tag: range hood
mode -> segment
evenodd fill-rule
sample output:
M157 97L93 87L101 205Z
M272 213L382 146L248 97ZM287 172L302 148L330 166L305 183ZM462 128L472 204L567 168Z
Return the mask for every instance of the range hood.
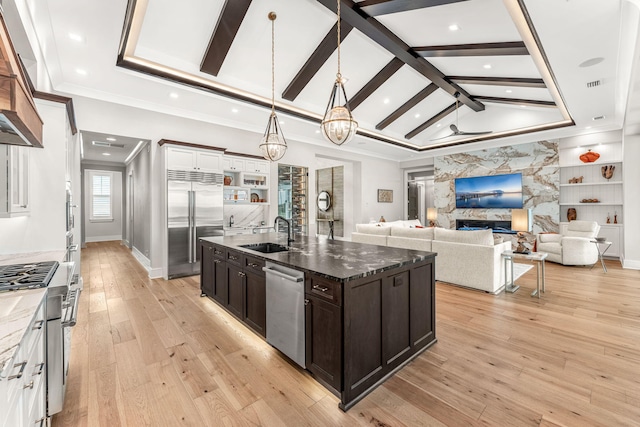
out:
M26 82L26 77L16 54L6 26L3 13L0 6L0 144L22 145L42 148L43 123L36 109L31 91Z

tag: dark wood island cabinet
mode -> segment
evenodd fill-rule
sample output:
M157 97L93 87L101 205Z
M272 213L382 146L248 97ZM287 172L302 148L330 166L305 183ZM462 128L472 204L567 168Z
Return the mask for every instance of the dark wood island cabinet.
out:
M436 342L435 327L435 254L431 253L314 238L298 238L289 251L277 253L264 254L240 247L240 245L262 242L281 242L282 236L275 234L250 235L201 239L202 262L201 279L201 292L217 302L261 336L266 336L266 321L265 277L262 269L266 260L305 272L305 345L306 369L321 383L341 399L340 408L347 410L422 351Z

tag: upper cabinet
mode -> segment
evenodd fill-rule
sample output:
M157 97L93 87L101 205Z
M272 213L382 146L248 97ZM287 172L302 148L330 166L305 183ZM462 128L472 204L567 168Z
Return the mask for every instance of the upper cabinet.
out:
M0 171L0 208L0 217L6 217L24 215L29 212L29 151L26 147L14 146L0 146L0 163L8 166Z
M225 171L257 173L262 174L269 174L269 162L262 160L250 158L245 158L225 155L223 159L223 168Z
M246 163L245 172L251 172L260 173L264 174L269 173L269 162L260 160L247 160Z
M204 172L211 172L213 173L222 171L222 157L221 153L187 148L168 147L167 152L167 168L171 170L197 171Z
M245 170L246 164L246 159L228 156L224 156L222 161L223 165L223 169L226 171L233 171L240 172Z

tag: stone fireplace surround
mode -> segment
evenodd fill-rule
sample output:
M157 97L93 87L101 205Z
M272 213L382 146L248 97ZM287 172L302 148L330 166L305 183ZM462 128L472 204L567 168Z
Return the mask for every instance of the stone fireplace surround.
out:
M517 232L511 230L511 221L505 220L493 220L485 219L481 220L467 219L456 219L456 229L461 230L474 230L491 229L493 233L512 234L516 234Z

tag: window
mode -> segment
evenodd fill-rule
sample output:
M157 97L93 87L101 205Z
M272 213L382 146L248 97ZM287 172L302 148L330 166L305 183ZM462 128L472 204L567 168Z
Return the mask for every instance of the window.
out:
M113 221L112 210L112 185L113 181L112 177L112 173L101 171L91 171L89 175L90 177L90 199L91 203L90 210L90 221Z

